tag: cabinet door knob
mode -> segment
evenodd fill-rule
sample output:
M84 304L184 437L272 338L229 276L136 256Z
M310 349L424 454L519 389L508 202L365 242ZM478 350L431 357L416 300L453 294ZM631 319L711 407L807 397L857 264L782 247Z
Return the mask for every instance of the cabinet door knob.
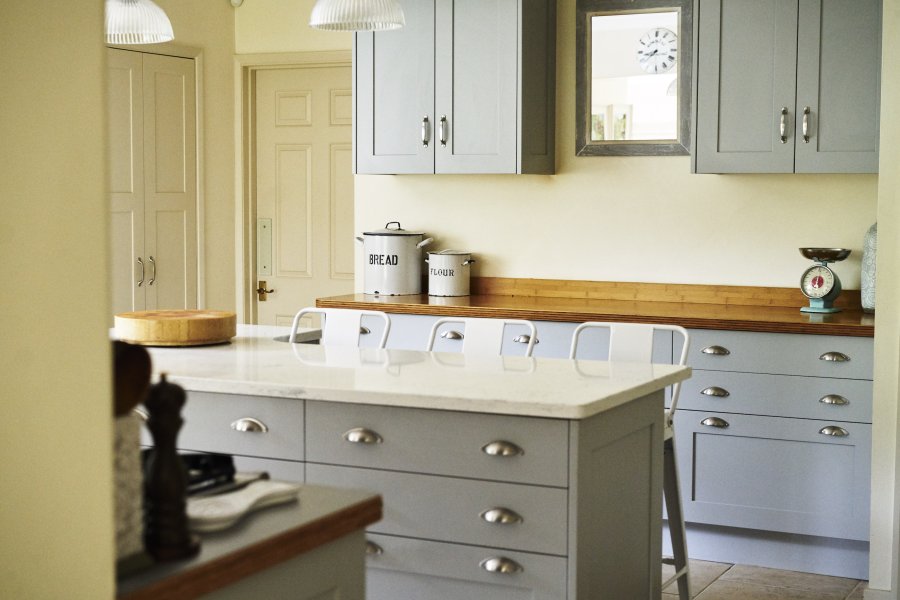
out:
M251 417L246 417L237 420L231 423L231 428L237 431L241 432L266 433L270 430L267 425L259 420Z
M455 340L459 340L464 339L464 335L458 331L453 330L449 330L444 332L439 336L443 339Z
M850 357L843 353L835 351L830 351L823 354L819 357L819 360L831 362L846 362L850 361Z
M481 568L490 573L497 573L510 575L522 572L524 570L522 566L514 560L502 556L500 557L493 557L485 559L480 563Z
M716 386L711 386L704 389L700 392L702 395L714 397L726 397L730 396L730 392L723 388Z
M479 515L485 522L493 524L508 525L517 524L523 522L523 518L516 512L504 507L496 507L484 511Z
M729 427L729 423L721 418L715 417L709 417L701 421L701 425L724 429Z
M844 406L848 405L850 401L844 397L840 395L834 394L830 394L820 398L819 402L827 405Z
M714 345L703 348L700 353L707 355L720 356L725 356L730 355L730 351L726 348L722 346L717 345Z
M498 440L489 443L482 447L482 451L486 454L492 456L500 456L505 457L516 456L524 454L524 450L519 446L511 442L502 440Z
M531 337L527 334L522 334L517 336L513 340L514 342L518 343L529 344ZM535 338L534 344L540 343L539 339Z
M839 437L845 437L849 436L849 432L841 427L837 426L826 426L819 430L819 433L825 435Z
M366 444L370 445L375 444L379 444L383 442L383 438L377 433L369 429L359 427L351 429L345 432L342 437L347 441L353 443Z
M384 553L384 551L382 547L376 543L368 540L366 542L365 554L371 556L380 555Z

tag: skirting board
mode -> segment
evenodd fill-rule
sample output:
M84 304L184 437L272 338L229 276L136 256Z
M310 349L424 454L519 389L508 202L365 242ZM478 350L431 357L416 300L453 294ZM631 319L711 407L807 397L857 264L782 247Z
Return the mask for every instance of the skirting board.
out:
M897 600L898 596L889 591L866 589L863 596L864 600Z
M734 564L741 564L867 580L869 547L868 542L817 537L764 531L693 524L686 525L688 554L691 559ZM671 555L671 546L667 526L664 522L663 543L664 555ZM867 596L865 600L898 600L892 596Z

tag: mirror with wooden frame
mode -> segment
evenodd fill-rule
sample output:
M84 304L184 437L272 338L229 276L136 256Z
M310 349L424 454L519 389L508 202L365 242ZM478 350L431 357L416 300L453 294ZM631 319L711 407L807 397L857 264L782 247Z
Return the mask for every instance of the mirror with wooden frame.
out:
M692 0L577 0L576 45L576 154L580 156L616 155L686 155L690 153L690 109L692 93Z

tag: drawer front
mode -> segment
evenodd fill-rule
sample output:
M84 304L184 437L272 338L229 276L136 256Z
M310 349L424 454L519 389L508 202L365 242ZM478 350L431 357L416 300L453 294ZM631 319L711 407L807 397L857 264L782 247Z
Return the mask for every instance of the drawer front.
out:
M463 413L309 401L307 405L307 460L313 462L469 477L483 479L564 487L568 480L568 424L565 420ZM483 449L494 442L509 442L521 449L521 454L506 455L489 454ZM345 433L362 428L378 436L379 443L353 443L345 438Z
M685 521L844 539L868 540L871 458L871 425L865 424L679 410L676 416L676 445ZM843 437L822 434L827 428L847 434ZM720 428L702 423L708 419L719 419Z
M871 380L873 376L873 338L724 331L691 330L691 346L688 363L695 369L859 379ZM832 357L840 360L825 360Z
M271 479L299 483L305 482L305 464L300 462L255 458L256 457L234 456L234 461L235 467L238 472L264 472L268 473Z
M820 378L713 371L694 370L690 379L683 383L677 408L706 411L871 423L872 415L872 382L867 380Z
M302 461L304 457L303 429L304 425L304 402L299 400L201 392L188 392L188 399L182 412L184 424L178 438L179 449ZM238 431L231 425L244 419L254 419L266 426L268 432Z
M503 549L476 547L369 533L367 537L370 549L376 552L367 554L366 589L366 600L465 600L480 599L501 600L564 600L566 596L567 562L565 558L516 552ZM512 573L490 572L483 567L482 562L498 558L513 561L522 570Z
M567 527L567 491L562 489L480 481L474 480L314 464L308 463L306 469L307 483L371 490L383 495L383 519L368 529L374 532L559 555L566 555ZM504 523L487 521L492 514L486 511L504 511L508 519L518 517L519 521Z

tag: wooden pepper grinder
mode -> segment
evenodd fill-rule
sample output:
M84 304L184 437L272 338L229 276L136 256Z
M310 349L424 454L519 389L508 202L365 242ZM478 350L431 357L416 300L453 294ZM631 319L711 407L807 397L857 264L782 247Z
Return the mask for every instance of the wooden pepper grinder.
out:
M149 413L147 425L154 439L154 448L148 462L144 486L145 511L144 516L144 545L147 552L160 562L186 558L196 555L200 548L199 537L190 533L186 511L187 477L183 463L176 450L176 438L183 423L181 411L187 397L180 386L167 382L165 374L161 374L159 382L151 386L145 405Z

